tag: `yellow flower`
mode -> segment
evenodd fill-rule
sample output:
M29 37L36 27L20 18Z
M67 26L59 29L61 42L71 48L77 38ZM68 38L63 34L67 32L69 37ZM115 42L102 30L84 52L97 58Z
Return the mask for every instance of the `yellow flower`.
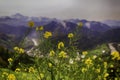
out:
M58 49L60 49L64 47L64 43L63 42L59 42L58 45Z
M52 68L50 67L52 67L52 63L48 63L48 67Z
M44 38L48 38L52 36L52 33L48 31L47 30L44 34Z
M19 50L19 47L14 47L14 50L17 51Z
M44 78L44 74L42 73L41 72L39 77L38 75L38 80L42 80Z
M3 72L3 75L8 75L8 73L7 72Z
M44 78L44 74L42 73L40 73L41 78L43 79Z
M78 27L82 27L83 25L82 21L81 23L80 21L78 24Z
M9 74L8 76L8 80L16 80L16 78L14 74Z
M33 21L29 21L28 24L29 27L34 27L34 22Z
M55 55L55 53L52 49L49 54L50 57L51 55L51 57Z
M119 80L116 76L114 79L115 80Z
M62 50L59 54L59 57L62 58L66 58L67 56L67 54L63 51Z
M97 71L95 72L100 73L100 70L102 69L99 68L95 70Z
M110 67L111 68L113 68L115 66L111 64Z
M82 74L83 73L87 71L87 69L86 68L82 68L81 72L82 70Z
M74 36L74 34L73 33L69 33L68 36L68 38L73 38Z
M36 27L36 31L39 31L39 27Z
M104 78L108 77L109 75L110 74L106 73L104 74Z
M44 29L43 26L40 26L39 29L41 31Z
M25 52L24 49L18 47L14 47L14 50L18 53L23 54Z
M83 51L82 53L83 55L87 55L89 53L87 51Z
M98 80L102 80L102 76L98 75Z
M89 58L85 60L85 63L88 67L93 64L91 59Z
M20 48L19 51L19 53L23 54L25 52L24 49Z
M42 31L44 29L43 26L38 26L40 27L36 27L36 31L40 31L38 30Z
M2 75L2 77L4 77L8 76L8 73L7 72L3 72Z
M36 70L32 67L30 67L29 70L30 73L34 73L35 71Z
M119 57L120 59L120 55L119 52L115 51L110 54L114 57L112 57L113 61L114 59L120 60Z
M107 62L102 63L104 64L104 68L107 68Z
M20 72L20 68L16 68L15 72Z
M12 58L8 58L8 62L12 62L14 60Z

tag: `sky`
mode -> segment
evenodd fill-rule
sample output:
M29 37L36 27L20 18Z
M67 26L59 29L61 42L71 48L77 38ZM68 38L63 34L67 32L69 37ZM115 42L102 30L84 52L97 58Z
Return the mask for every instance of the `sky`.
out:
M0 16L8 16L12 15L16 13L19 13L27 16L46 17L52 18L65 19L73 19L71 18L77 19L75 18L79 19L96 20L96 21L109 20L120 20L120 0L0 0Z

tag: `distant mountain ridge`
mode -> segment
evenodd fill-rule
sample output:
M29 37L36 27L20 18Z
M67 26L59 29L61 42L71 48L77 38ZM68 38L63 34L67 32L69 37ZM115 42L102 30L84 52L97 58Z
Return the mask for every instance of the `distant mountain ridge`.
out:
M22 37L28 28L29 28L27 24L29 20L30 22L31 20L35 22L35 26L29 35L29 36L31 39L34 38L38 38L37 35L36 30L35 32L35 27L40 26L44 26L44 31L51 31L53 33L53 37L60 36L65 36L69 33L74 31L78 25L79 22L82 22L83 24L82 28L81 26L81 31L77 34L82 34L81 39L83 40L79 40L80 44L86 43L87 41L87 44L91 44L90 45L99 43L103 42L112 41L110 42L115 41L113 42L118 41L120 41L120 39L117 37L120 35L114 36L117 34L113 31L115 30L116 32L116 28L118 29L117 32L118 35L120 33L119 29L120 27L119 22L117 23L115 23L117 27L114 27L114 30L110 25L112 24L108 25L110 24L105 22L90 21L83 19L84 20L76 19L61 20L54 18L38 17L32 17L24 16L18 13L17 14L10 16L8 16L0 17L0 33L4 34L8 35L6 34L12 34L16 36L14 37ZM111 36L110 38L111 35L108 34L112 34L112 38ZM114 21L113 22L114 24ZM114 39L116 40L113 40Z

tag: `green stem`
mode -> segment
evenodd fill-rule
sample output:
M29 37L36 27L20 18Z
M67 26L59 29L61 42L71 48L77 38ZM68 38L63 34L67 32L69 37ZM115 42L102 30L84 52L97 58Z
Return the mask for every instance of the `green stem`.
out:
M31 28L27 29L27 30L24 35L22 39L19 44L20 47L22 47L24 43L25 39L29 33L30 33L32 29Z

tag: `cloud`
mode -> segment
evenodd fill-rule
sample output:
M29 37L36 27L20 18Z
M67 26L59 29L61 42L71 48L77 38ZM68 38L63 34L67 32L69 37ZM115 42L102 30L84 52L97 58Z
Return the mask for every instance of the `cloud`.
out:
M5 15L11 15L17 13L21 13L25 15L32 16L40 16L53 17L62 19L75 18L86 19L93 20L97 20L112 19L116 19L120 20L120 4L120 0L1 0L0 3L0 16Z

